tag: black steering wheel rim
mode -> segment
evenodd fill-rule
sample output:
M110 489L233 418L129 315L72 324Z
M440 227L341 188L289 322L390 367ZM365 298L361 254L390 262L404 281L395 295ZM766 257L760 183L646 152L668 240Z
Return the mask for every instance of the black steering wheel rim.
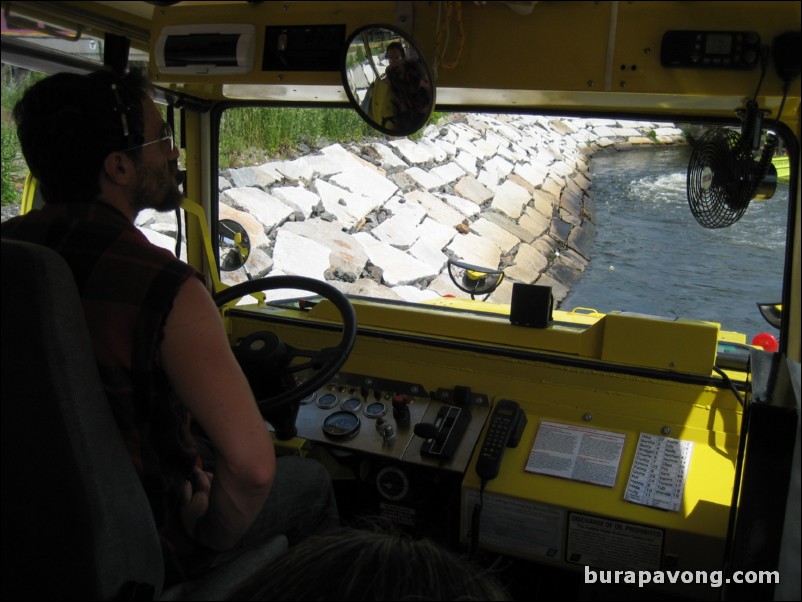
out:
M319 368L312 377L290 390L273 397L257 400L260 409L267 407L272 411L287 407L309 395L328 382L346 361L355 343L357 331L356 314L352 305L345 295L333 286L325 282L306 277L283 275L251 280L234 285L213 295L213 299L218 307L249 294L262 291L284 289L299 289L316 293L332 303L338 310L342 319L342 332L340 340L335 346L326 349L336 351L335 360Z

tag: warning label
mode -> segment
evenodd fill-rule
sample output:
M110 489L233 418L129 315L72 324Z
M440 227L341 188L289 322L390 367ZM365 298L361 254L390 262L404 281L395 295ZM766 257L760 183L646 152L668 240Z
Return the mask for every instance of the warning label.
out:
M656 570L660 568L664 534L661 529L594 516L575 513L570 513L568 524L566 550L566 562L602 568L638 570Z
M545 558L559 559L561 556L565 511L526 500L484 492L480 521L480 545L510 554L532 559ZM462 517L462 527L463 541L469 541L472 535L471 531L474 508L479 503L479 493L474 490L463 490Z

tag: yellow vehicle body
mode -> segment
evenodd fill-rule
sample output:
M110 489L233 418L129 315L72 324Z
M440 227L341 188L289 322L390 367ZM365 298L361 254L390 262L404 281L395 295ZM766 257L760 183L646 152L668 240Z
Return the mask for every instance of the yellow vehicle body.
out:
M360 497L350 498L356 513L363 505L401 525L465 548L471 545L474 507L483 500L479 548L546 571L560 570L580 580L589 570L708 572L752 568L734 555L734 537L745 533L738 508L746 503L743 456L760 457L763 470L771 470L772 452L745 452L747 410L757 391L745 334L725 331L715 322L637 314L625 307L603 314L591 309L555 310L545 329L511 324L509 304L442 298L419 304L353 297L359 330L354 348L339 375L300 407L297 438L276 442L283 451L322 458L337 483L357 483ZM180 109L186 180L186 261L207 275L213 293L226 288L218 268L216 164L219 111L234 105L350 108L340 69L308 67L280 69L270 63L272 27L302 36L304 28L341 28L345 36L369 24L389 25L410 36L436 70L436 111L487 112L736 124L735 110L744 106L756 86L757 69L673 67L661 64L661 40L667 31L755 32L767 43L800 24L801 2L213 2L66 2L2 2L12 15L84 35L125 37L133 52L144 53L159 97ZM766 76L756 101L774 119L783 106L779 122L791 157L789 212L780 349L776 355L793 376L802 359L799 158L801 84L798 77L785 88L778 77ZM329 411L315 401L330 393L339 403L357 397L362 413L372 400L391 408L394 396L403 395L416 422L436 422L440 411L466 392L472 420L451 457L438 459L420 453L425 438L399 426L391 443L366 418L357 437L333 441L320 428ZM255 331L270 330L292 345L322 348L336 343L339 314L324 300L309 309L290 302L274 304L259 298L221 309L232 344ZM597 459L607 472L603 482L537 467L541 432L565 441L609 438L613 456ZM167 38L235 27L249 40L240 65L223 67L210 58L170 66L161 59ZM505 449L498 476L483 485L475 465L499 400L516 401L527 421L517 446ZM3 60L44 70L83 69L60 55L38 55L4 34ZM740 589L682 582L648 584L664 594L703 599L742 595ZM638 498L639 486L659 486L661 473L682 466L680 478L665 487L676 504L670 508ZM799 568L789 569L780 552L769 569L783 570L781 584L798 593ZM669 446L678 440L687 456L644 450L645 441ZM383 496L381 482L390 473L408 486ZM732 363L719 362L727 345L746 356ZM756 591L758 596L788 595L772 585ZM36 205L29 185L22 211ZM789 513L798 515L799 499L788 498ZM654 461L657 472L642 473L643 461ZM781 529L770 537L780 546Z
M787 181L790 175L790 169L789 158L786 156L779 156L772 159L772 162L775 167L777 171L777 177L779 181Z

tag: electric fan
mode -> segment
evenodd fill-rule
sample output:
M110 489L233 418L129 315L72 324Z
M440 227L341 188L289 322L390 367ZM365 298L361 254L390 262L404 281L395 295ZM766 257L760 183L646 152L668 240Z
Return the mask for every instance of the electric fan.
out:
M758 161L754 158L755 150L759 148L762 116L755 103L749 102L744 117L741 133L727 128L716 128L709 130L702 135L691 154L687 176L687 193L690 209L694 217L703 227L714 229L730 226L742 217L752 199L759 194L768 198L772 195L776 180L776 169L772 177L771 158L777 144L777 138L769 133Z

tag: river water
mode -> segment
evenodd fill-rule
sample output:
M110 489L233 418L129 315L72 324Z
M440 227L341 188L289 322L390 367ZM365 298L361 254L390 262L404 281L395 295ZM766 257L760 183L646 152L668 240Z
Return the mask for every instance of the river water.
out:
M591 197L597 236L591 247L591 259L585 271L561 305L565 311L578 307L592 308L604 313L615 310L629 311L659 316L693 318L721 323L723 329L746 333L748 342L756 333L765 332L778 336L778 331L767 323L758 312L756 302L780 303L782 296L782 276L785 252L788 185L781 183L772 199L762 202L752 201L742 219L728 228L712 230L700 226L690 213L686 192L686 172L691 150L687 147L649 148L598 154L591 159Z

